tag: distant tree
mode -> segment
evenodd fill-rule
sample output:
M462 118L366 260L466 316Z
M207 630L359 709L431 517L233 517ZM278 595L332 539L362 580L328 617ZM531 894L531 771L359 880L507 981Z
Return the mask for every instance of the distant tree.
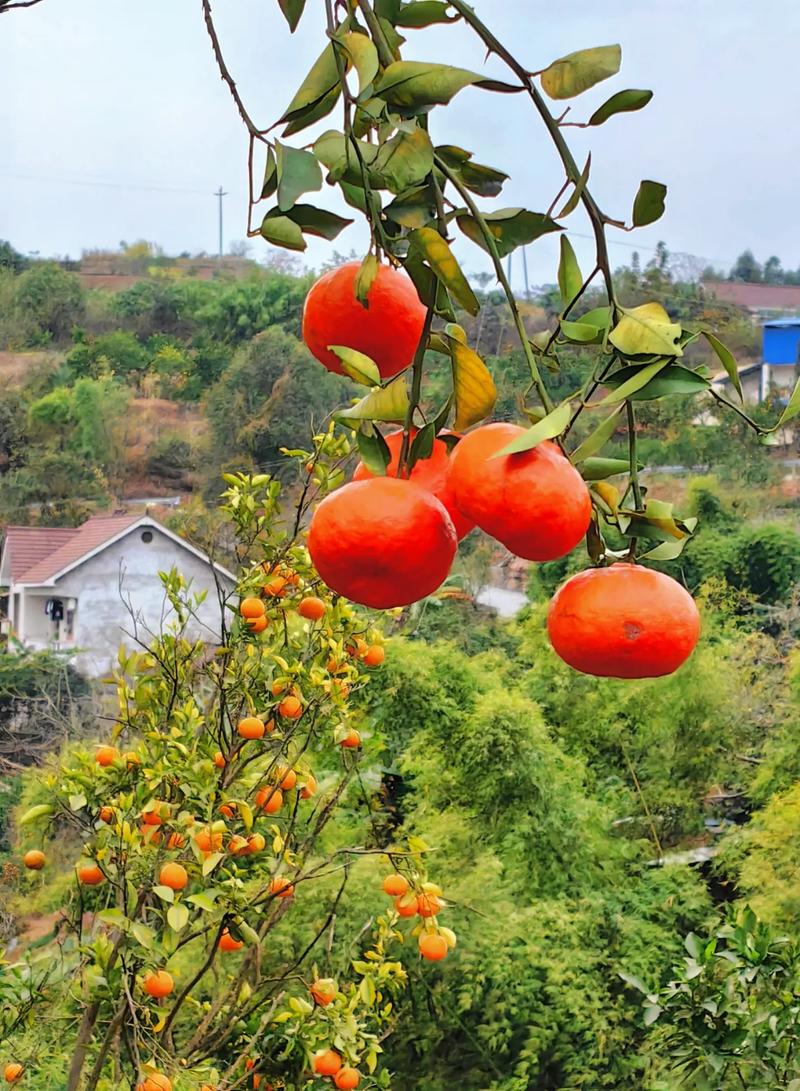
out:
M729 280L751 283L758 283L762 281L762 269L760 264L756 260L751 250L748 249L739 255L730 273Z
M0 239L0 268L5 268L10 269L16 273L20 272L27 266L27 261L24 256L15 249L9 241Z
M62 341L69 335L74 325L82 320L84 312L84 295L77 277L65 271L54 263L41 263L33 266L18 276L15 293L16 307L25 318L29 319L33 327L35 340L40 343L52 340L57 342Z
M780 258L772 254L766 261L763 268L763 281L768 284L779 284L784 283L784 272L782 268Z

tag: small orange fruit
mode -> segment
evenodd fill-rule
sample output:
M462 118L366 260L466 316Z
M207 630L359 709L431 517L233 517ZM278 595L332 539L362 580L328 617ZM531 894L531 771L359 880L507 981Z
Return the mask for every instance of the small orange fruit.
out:
M366 354L376 363L382 378L388 378L397 374L411 363L423 331L426 311L410 278L387 264L380 264L367 294L368 307L364 307L356 297L355 284L362 263L355 260L327 272L316 281L309 291L304 305L302 331L303 340L311 352L328 370L338 374L344 374L341 361L329 346L344 346Z
M159 873L159 884L176 891L184 889L188 883L189 877L185 868L181 865L170 861L162 866Z
M351 1067L343 1067L334 1075L334 1085L341 1091L352 1091L359 1086L360 1079L360 1075L358 1071Z
M25 867L32 870L41 870L45 864L45 854L40 850L33 849L27 851L22 859Z
M221 849L223 841L223 833L220 831L214 831L210 827L206 827L197 832L194 836L195 843L202 852L215 852Z
M264 850L266 843L264 836L260 832L256 832L249 835L247 839L247 851L251 854L255 854Z
M174 981L172 975L165 970L158 970L146 974L144 978L143 986L146 993L153 998L160 999L165 997L171 994L174 988Z
M437 896L430 894L424 893L419 895L418 900L418 907L417 911L420 916L424 918L429 918L438 914L442 908L442 902Z
M276 814L281 808L284 801L281 789L270 785L261 787L254 797L257 806L262 808L266 814Z
M14 1083L20 1080L24 1072L23 1065L18 1063L10 1063L5 1066L4 1073L4 1078L9 1084Z
M392 897L401 897L408 892L409 886L408 880L401 874L395 873L385 877L383 881L383 892Z
M286 690L287 686L287 682L282 679L276 679L271 686L271 691L274 696L278 696Z
M449 479L457 505L464 514L513 553L528 560L549 561L566 555L582 540L589 525L592 507L587 486L576 469L553 442L545 441L525 452L498 457L493 457L510 442L524 435L524 429L510 423L492 423L473 430L459 442L452 456Z
M385 651L383 647L379 645L371 645L363 657L363 662L370 667L377 667L384 663L385 657Z
M361 747L361 737L359 732L354 729L350 729L345 737L341 740L340 745L341 747L349 749L355 749Z
M219 813L220 813L230 820L235 816L235 804L224 803L218 807Z
M183 835L176 831L171 833L167 841L166 846L169 849L174 849L183 847L185 843L185 839Z
M79 882L83 885L94 886L102 884L105 880L105 875L97 863L90 863L77 866L77 874Z
M248 716L239 721L237 728L238 734L242 737L249 740L254 740L262 738L265 732L265 726L262 720L253 716Z
M119 753L116 747L105 745L97 748L95 756L96 763L102 767L106 767L110 765L119 758Z
M240 605L240 613L243 618L250 620L264 616L265 612L265 607L261 599L254 597L250 597L243 599Z
M280 702L278 707L278 711L280 715L290 719L297 719L302 716L303 710L302 704L296 696L289 695Z
M219 949L226 952L231 952L240 950L244 945L243 941L236 940L230 933L226 927L221 936L218 945Z
M366 654L368 647L367 642L360 637L354 637L347 643L346 648L348 655L355 658L361 658Z
M285 876L279 875L272 878L270 885L271 893L282 898L291 897L294 893L294 887Z
M397 898L394 903L397 913L404 918L409 918L415 916L418 911L418 899L416 894L410 892Z
M221 751L217 751L213 758L213 762L216 768L220 769L224 769L227 763L224 756Z
M420 953L424 959L432 961L439 961L445 958L449 951L449 946L445 937L436 933L422 933L418 939Z
M574 576L561 586L551 601L547 623L550 642L559 657L576 670L593 675L618 678L658 677L672 673L688 659L697 644L700 632L700 617L693 599L677 581L660 572L629 563L617 563L605 568L589 569Z
M247 620L247 626L250 631L257 634L265 631L268 625L268 620L266 616L262 616L257 618Z
M448 512L435 496L406 479L379 477L344 485L323 499L312 516L308 536L308 548L319 575L332 590L360 604L381 609L409 605L431 594L441 586L448 574L457 549L456 533Z
M240 835L233 835L230 839L227 847L230 854L234 856L238 856L245 855L248 851L248 842L246 838Z
M297 775L294 769L286 767L280 766L275 769L275 776L278 781L280 788L285 791L293 790L297 782Z
M160 830L156 827L145 825L143 824L138 828L144 842L149 846L154 847L160 845L162 838Z
M144 825L149 826L160 826L162 823L162 819L157 810L150 810L143 813L141 817Z
M338 1052L331 1050L317 1052L313 1059L313 1069L316 1074L326 1076L333 1076L342 1068L342 1059Z
M313 982L310 988L310 993L316 1004L323 1007L327 1006L335 999L337 992L337 987L336 982L332 979L318 979Z
M161 1073L155 1072L148 1075L142 1083L138 1085L137 1091L172 1091L172 1084L168 1077Z
M114 809L110 806L106 805L101 807L100 811L98 813L98 818L106 824L110 824L114 818Z
M264 593L272 597L284 597L286 593L286 589L288 582L283 576L276 576L271 579L264 585L263 589Z
M316 794L318 786L316 779L311 773L307 773L305 783L300 790L300 798L304 800L310 799Z
M298 613L304 618L311 620L320 620L325 614L327 610L327 606L323 600L314 596L310 596L301 600L298 609Z

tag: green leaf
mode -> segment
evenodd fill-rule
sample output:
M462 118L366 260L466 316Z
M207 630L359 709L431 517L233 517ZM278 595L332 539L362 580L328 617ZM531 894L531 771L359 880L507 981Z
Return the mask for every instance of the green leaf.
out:
M578 294L583 284L583 279L578 262L571 244L566 234L561 234L560 239L560 258L557 277L563 306L566 308Z
M337 411L334 415L338 420L404 421L409 406L409 402L405 378L401 375L384 387L373 390L352 407Z
M592 325L595 329L604 331L608 328L611 317L611 310L608 306L595 308L581 315L579 320L581 324L587 324Z
M611 117L619 113L638 111L647 105L653 96L653 92L649 90L626 89L617 93L610 98L592 114L587 124L591 126L601 125Z
M703 329L702 333L720 361L729 377L734 388L739 396L739 400L743 402L743 393L737 365L736 361L732 354L715 335Z
M385 215L394 222L410 229L424 227L436 219L437 212L434 191L430 184L426 184L408 190L397 197L384 208Z
M403 4L395 20L395 25L407 28L422 28L439 23L450 23L457 20L447 14L449 4L440 0L415 0L415 2Z
M46 804L40 804L32 807L19 819L18 826L25 826L37 821L39 819L53 814L54 810L53 806Z
M504 257L518 247L530 243L547 233L564 230L563 228L547 215L528 211L520 208L511 208L484 215L483 219L494 241L499 257ZM466 236L488 253L491 252L478 222L471 215L462 214L457 217L458 226Z
M274 195L277 189L278 180L277 173L277 162L273 147L268 147L263 183L262 184L261 199L266 199Z
M297 225L304 234L308 234L331 241L335 239L343 229L353 223L353 219L342 217L330 211L305 204L297 204L286 213L286 217ZM277 218L273 210L266 214L268 218Z
M656 1004L649 1004L645 1006L643 1020L645 1026L648 1026L655 1022L663 1012L663 1008Z
M632 376L599 402L594 404L593 408L606 405L611 405L623 402L647 384L661 370L667 366L669 360L661 359L640 368Z
M303 236L301 228L292 220L286 216L274 215L267 214L264 218L259 232L267 242L288 249L298 251L304 251L307 245Z
M800 413L800 378L794 388L788 403L781 415L777 423L768 431L773 432L777 431Z
M687 536L677 540L673 539L662 543L640 556L641 561L645 559L656 561L669 561L677 559L681 555L691 536ZM691 517L682 521L683 525L693 533L698 521L695 517Z
M618 405L612 412L576 449L570 457L573 464L581 463L600 450L616 431L619 415L622 409L622 405Z
M396 107L415 108L437 104L446 105L460 90L482 79L481 75L464 69L446 65L425 62L405 61L395 61L387 67L375 89L375 94L386 100L389 104Z
M631 309L621 308L623 316L611 332L609 338L611 344L625 356L647 355L682 356L682 350L678 342L681 334L681 325L672 322L662 305L654 301Z
M217 890L211 890L192 895L185 900L204 911L211 912L216 908L215 904L215 900L219 893Z
M174 892L172 888L161 885L154 885L153 891L161 900L170 904L174 902Z
M434 228L422 227L412 231L409 237L412 246L428 264L439 280L470 315L477 315L480 305L447 242Z
M486 418L493 410L497 396L497 390L492 376L481 357L457 338L449 337L448 341L452 360L455 409L454 430L461 431Z
M588 343L600 340L601 331L589 324L584 323L580 321L575 322L566 320L561 320L559 325L562 335L569 340L582 343Z
M361 459L367 468L374 474L378 476L384 476L391 459L391 453L385 439L378 429L374 428L370 422L364 422L359 428L356 434L357 445Z
M630 396L630 400L638 401L651 400L670 395L694 395L710 388L710 383L704 376L681 365L671 364L664 368L643 387ZM626 367L615 373L605 384L614 389L640 373L640 367Z
M354 287L356 297L365 309L368 305L368 296L369 292L378 272L379 264L376 255L369 253L363 260L355 280Z
M131 927L131 932L139 943L148 950L154 949L156 942L156 936L153 929L141 922L134 922Z
M295 203L298 197L307 192L320 190L322 186L322 172L318 161L311 152L294 148L276 141L276 158L278 185L277 190L278 207L281 212L287 212Z
M577 182L574 185L573 191L556 217L558 219L564 218L572 213L578 205L588 182L591 166L591 153L588 154L586 163Z
M647 995L649 991L644 983L639 978L634 975L619 971L618 971L617 976L619 977L633 988L645 995Z
M527 451L532 449L542 442L559 435L567 427L573 411L569 402L565 402L554 409L521 435L490 457L490 461L493 459Z
M128 917L118 908L111 908L95 913L96 919L123 931L128 931L132 923Z
M341 90L338 64L333 43L329 43L314 64L278 123L288 123L283 135L287 136L297 132L330 113L339 97Z
M436 436L436 431L435 422L431 421L418 431L411 444L408 459L409 472L419 460L429 459L433 451L434 443Z
M503 184L509 176L503 172L482 164L472 162L472 153L456 146L450 145L442 145L435 148L436 153L444 163L459 175L460 179L465 186L473 192L483 197L495 197L501 192Z
M664 214L667 187L660 183L646 180L641 182L633 205L632 222L634 227L643 227L656 221Z
M334 40L340 44L357 73L359 78L359 97L363 96L369 90L379 71L379 60L377 50L371 39L364 33L349 32L336 36Z
M602 480L615 475L629 472L630 466L627 459L591 457L584 460L578 468L585 481L593 481Z
M553 99L565 99L573 97L602 81L616 74L619 70L621 62L621 49L619 45L611 45L574 52L557 60L541 73L541 80L544 91Z
M419 126L408 132L402 130L382 145L373 167L383 178L387 187L392 193L401 194L410 187L420 183L432 172L434 161L434 151L428 134Z
M688 538L691 533L690 525L673 515L673 504L648 497L644 512L620 510L618 515L620 531L627 537L642 537L666 542Z
M220 852L212 852L207 855L203 862L202 869L202 874L204 877L211 873L224 857L224 854Z
M249 833L252 829L254 824L254 816L252 808L244 800L239 800L237 806L237 810L243 824L245 831Z
M78 793L74 794L71 794L68 798L70 808L74 813L84 808L87 804L87 799L84 793Z
M359 384L372 387L379 386L381 379L378 367L370 357L356 350L343 346L330 345L326 347L340 359L344 372Z
M378 155L379 147L362 140L348 140L343 133L336 130L328 130L316 140L313 146L314 155L329 170L329 181L340 181L344 179L352 184L361 185L363 180L359 160L359 154L366 167L370 167Z
M306 0L278 0L279 6L290 27L290 31L293 33L297 27L304 10Z
M167 921L171 929L177 933L183 930L189 922L189 910L182 902L171 906L167 912Z

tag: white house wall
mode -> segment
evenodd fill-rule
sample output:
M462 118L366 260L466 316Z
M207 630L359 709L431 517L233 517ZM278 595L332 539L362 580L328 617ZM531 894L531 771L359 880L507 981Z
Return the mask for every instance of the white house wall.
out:
M166 599L158 573L176 567L195 592L204 590L209 593L188 628L190 637L215 642L220 636L220 608L211 566L178 545L155 527L137 528L116 543L106 548L62 577L49 592L49 597L77 600L74 630L74 645L82 650L76 659L76 666L85 674L95 676L105 673L116 659L119 644L135 647L129 635L133 628L131 616L123 598L130 601L140 627L140 639L148 640L146 629L156 632L174 617ZM141 538L143 530L152 532L152 541L146 544ZM230 581L219 575L222 584L230 590Z

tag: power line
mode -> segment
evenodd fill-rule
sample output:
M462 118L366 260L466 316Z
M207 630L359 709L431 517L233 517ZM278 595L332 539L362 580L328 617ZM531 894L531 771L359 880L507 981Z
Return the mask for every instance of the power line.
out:
M122 183L103 180L65 178L52 175L39 175L5 171L0 171L0 177L32 181L42 181L46 182L87 187L107 188L111 189L156 192L188 193L207 196L207 190L182 187L165 186L157 184Z

